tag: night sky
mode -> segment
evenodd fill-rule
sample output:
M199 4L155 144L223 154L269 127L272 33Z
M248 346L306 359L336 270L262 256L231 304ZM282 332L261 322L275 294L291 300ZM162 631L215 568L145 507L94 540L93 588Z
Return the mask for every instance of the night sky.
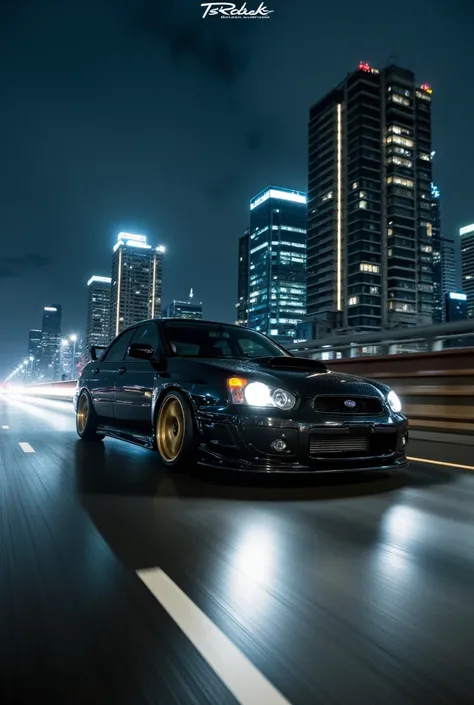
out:
M472 35L474 4L471 0L381 3L377 1L268 0L267 7L275 11L268 20L224 20L212 17L202 19L200 0L81 0L0 0L0 165L1 252L0 257L1 330L0 376L4 376L27 352L28 329L40 326L43 305L62 303L64 334L82 331L85 326L86 281L93 274L110 275L112 246L120 229L145 234L153 244L165 244L164 301L185 297L192 286L207 318L234 321L235 311L238 238L248 223L248 199L270 184L306 190L307 109L363 60L379 68L392 61L415 71L419 81L433 86L433 138L435 178L442 192L443 234L455 236L460 225L474 221L473 173L474 155L474 53ZM248 0L251 10L259 3Z

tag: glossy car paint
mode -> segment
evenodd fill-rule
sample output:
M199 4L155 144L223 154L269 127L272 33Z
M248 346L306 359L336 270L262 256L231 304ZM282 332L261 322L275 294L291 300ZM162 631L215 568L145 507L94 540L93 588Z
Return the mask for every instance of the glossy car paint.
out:
M380 383L324 369L321 363L290 357L298 369L285 369L289 358L276 359L276 368L250 359L172 357L161 335L162 322L154 320L160 339L157 361L126 359L117 362L91 361L83 370L77 386L74 404L76 409L79 394L86 389L90 394L100 421L100 432L152 448L157 410L166 391L173 388L185 393L193 410L198 438L198 462L204 465L260 472L310 472L395 469L406 465L407 420L403 415L393 413L385 400L390 388ZM230 404L227 380L234 376L286 389L297 397L297 405L290 411ZM336 396L345 401L358 403L368 397L380 399L381 414L355 414L352 404L345 404L346 413L326 413L315 411L315 397ZM363 436L378 452L313 453L309 452L311 439L337 438L343 443Z

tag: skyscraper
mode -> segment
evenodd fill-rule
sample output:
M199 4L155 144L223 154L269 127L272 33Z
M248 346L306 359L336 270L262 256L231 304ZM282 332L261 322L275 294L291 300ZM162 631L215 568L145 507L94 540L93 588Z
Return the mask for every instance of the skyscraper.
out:
M306 208L307 198L305 193L282 188L270 187L263 191L250 201L250 218L248 254L248 326L283 341L295 338L298 324L306 315Z
M248 227L244 234L239 239L238 283L237 304L236 303L237 312L236 321L238 325L248 326L248 307L249 285L249 252L250 230Z
M186 301L174 300L168 305L166 314L168 318L177 318L198 320L202 319L202 302L194 301L193 289L191 289L188 300Z
M86 335L86 348L85 352L88 356L92 346L107 346L110 341L111 318L110 313L111 278L102 276L93 275L87 283L87 312Z
M307 302L308 316L330 322L333 328L355 327L364 330L403 325L430 324L433 312L431 187L431 88L425 84L417 86L413 72L392 65L380 71L362 62L344 81L310 109L309 130L308 209L308 259Z
M467 311L469 319L474 317L474 224L470 224L460 229L461 247L462 275L462 290L467 296Z
M123 329L142 320L161 317L163 246L153 247L147 243L146 236L121 232L113 250L111 293L111 339L117 335Z
M31 380L35 380L38 376L40 371L41 353L42 330L33 329L29 331L28 350L28 358L29 362L27 376Z
M444 297L452 292L458 292L460 288L458 279L455 243L453 239L449 239L442 236L441 241L441 289Z
M445 292L443 289L442 274L443 276L443 253L441 229L441 220L440 193L438 187L432 183L431 186L431 212L432 234L432 251L433 273L433 323L439 323L446 319L446 315ZM450 290L454 291L454 288Z
M43 310L41 341L40 370L40 376L43 381L54 381L59 379L60 373L61 332L62 318L62 310L60 305L55 305L51 306L45 306Z

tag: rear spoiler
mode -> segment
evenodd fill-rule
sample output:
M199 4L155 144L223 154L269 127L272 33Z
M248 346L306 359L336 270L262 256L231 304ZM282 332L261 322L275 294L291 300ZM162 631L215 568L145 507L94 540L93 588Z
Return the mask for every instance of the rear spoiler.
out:
M98 351L105 351L107 348L107 346L92 346L90 350L91 361L92 360L99 360L101 356L100 353L98 356Z

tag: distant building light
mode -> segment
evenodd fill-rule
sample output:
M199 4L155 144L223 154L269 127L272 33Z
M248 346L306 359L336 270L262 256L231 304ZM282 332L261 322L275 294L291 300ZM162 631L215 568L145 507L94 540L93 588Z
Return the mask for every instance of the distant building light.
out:
M433 91L429 85L424 83L425 84L421 84L420 89L425 92L431 95L433 92Z
M125 243L127 247L134 247L144 249L151 249L151 245L146 244L141 241L137 241L129 239Z
M460 234L460 236L474 232L474 224L471 224L461 228L459 232Z
M118 241L123 240L132 240L136 242L139 242L146 243L146 236L142 235L124 232L120 232L118 236Z
M163 253L165 252L165 247L162 245L160 245L156 247L156 251Z
M53 307L44 307L44 311L51 312L57 312L57 308Z
M266 201L270 198L274 198L302 204L307 204L307 196L304 192L276 189L269 189L250 202L250 210L252 210Z
M462 293L451 292L450 291L448 295L451 300L467 301L467 295Z
M94 282L105 283L111 283L111 278L109 277L100 276L96 275L94 275L88 280L87 285L88 286Z
M377 74L380 72L376 69L371 68L369 64L366 62L360 62L359 65L358 69L362 71L370 73Z

